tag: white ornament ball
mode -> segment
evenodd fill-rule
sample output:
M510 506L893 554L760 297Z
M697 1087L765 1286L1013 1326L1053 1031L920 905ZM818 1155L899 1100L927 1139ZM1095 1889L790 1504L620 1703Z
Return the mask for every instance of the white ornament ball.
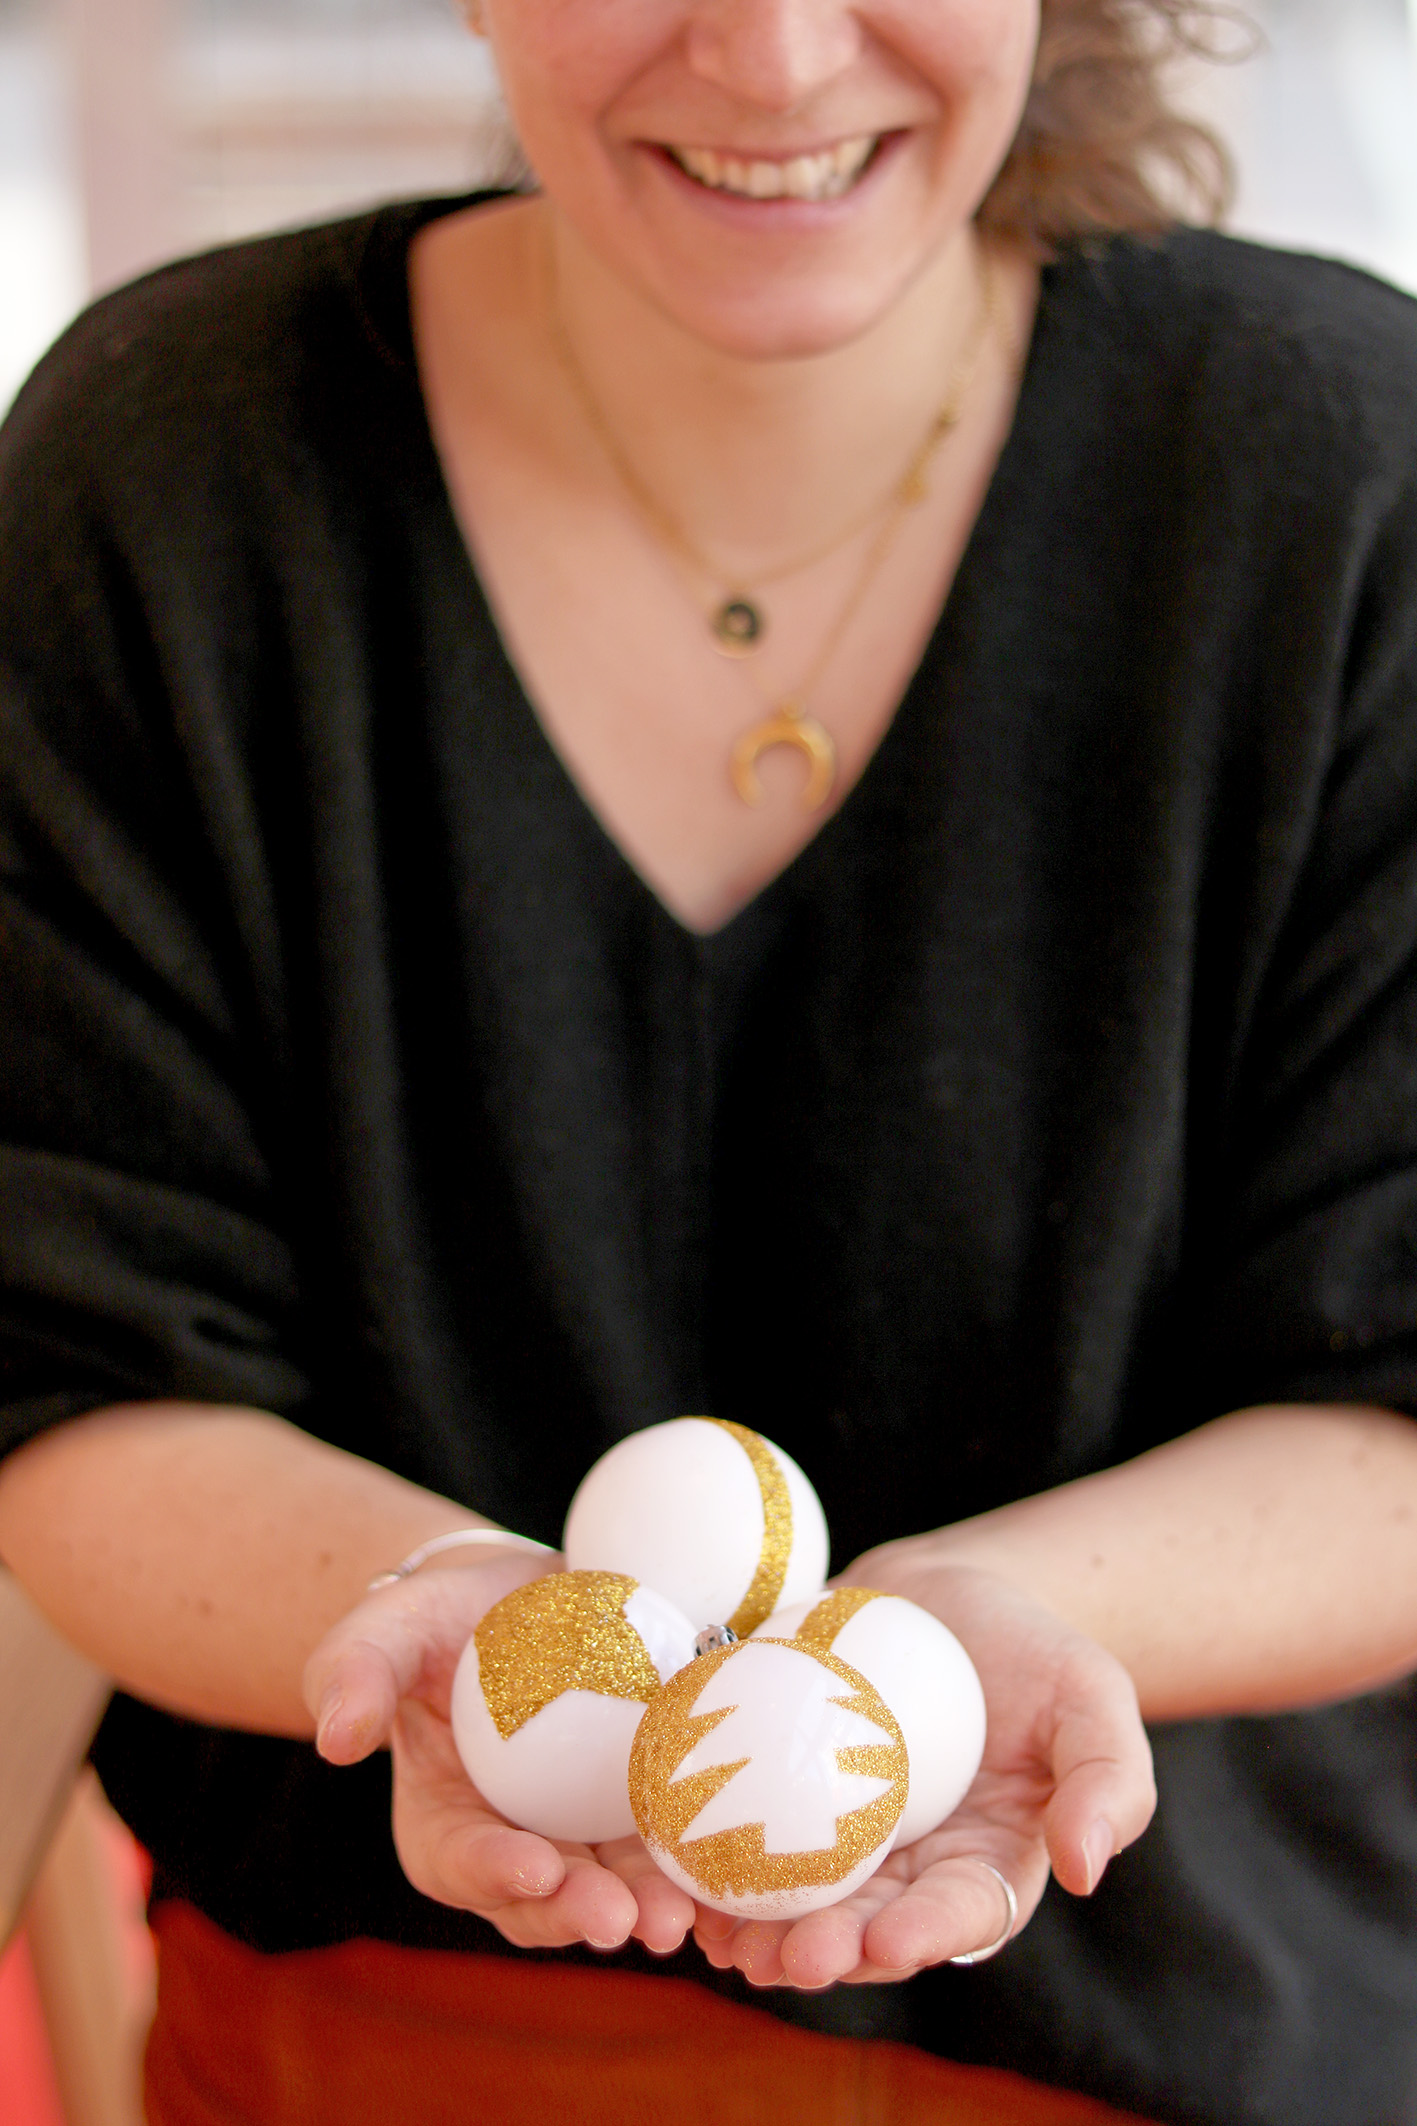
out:
M986 1738L985 1700L977 1672L960 1642L936 1617L906 1599L847 1586L775 1615L757 1631L761 1638L788 1638L829 1650L863 1674L896 1716L908 1751L910 1791L893 1843L908 1846L946 1819L962 1801L978 1772Z
M635 1827L626 1785L630 1750L645 1707L668 1678L693 1658L694 1627L670 1602L628 1576L599 1572L561 1572L517 1588L486 1613L464 1651L454 1678L450 1710L454 1739L468 1776L488 1803L510 1821L550 1838L590 1843L631 1835Z
M699 1627L726 1623L743 1639L778 1607L810 1600L823 1588L828 1558L828 1536L820 1502L802 1470L782 1449L744 1426L693 1416L650 1427L619 1442L593 1465L572 1499L562 1543L569 1566L623 1572L663 1592Z
M888 1707L866 1678L829 1651L798 1642L750 1639L703 1657L671 1679L646 1710L631 1753L630 1792L639 1833L659 1868L703 1905L748 1918L790 1919L841 1900L867 1879L889 1852L910 1784L902 1732Z

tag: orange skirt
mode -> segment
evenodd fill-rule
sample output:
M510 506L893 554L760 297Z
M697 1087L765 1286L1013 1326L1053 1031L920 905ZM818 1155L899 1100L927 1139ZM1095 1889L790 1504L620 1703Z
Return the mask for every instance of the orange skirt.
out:
M361 1941L321 1951L266 1956L238 1944L187 1905L167 1903L152 1915L159 1948L159 2004L146 2061L147 2126L540 2126L781 2126L800 2120L815 2126L1128 2126L1129 2114L1001 2072L955 2066L903 2045L844 2040L803 2032L681 1980L618 1971L412 1950Z

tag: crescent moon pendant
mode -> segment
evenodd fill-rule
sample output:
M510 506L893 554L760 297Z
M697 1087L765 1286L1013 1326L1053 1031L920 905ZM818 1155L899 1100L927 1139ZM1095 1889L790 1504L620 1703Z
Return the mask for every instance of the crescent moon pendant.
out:
M836 778L837 758L835 743L830 733L813 717L779 711L741 735L734 745L730 758L730 772L737 795L748 805L756 808L764 802L764 794L756 767L761 754L778 745L794 746L804 754L808 763L808 777L802 795L802 808L810 812L820 808L831 792Z

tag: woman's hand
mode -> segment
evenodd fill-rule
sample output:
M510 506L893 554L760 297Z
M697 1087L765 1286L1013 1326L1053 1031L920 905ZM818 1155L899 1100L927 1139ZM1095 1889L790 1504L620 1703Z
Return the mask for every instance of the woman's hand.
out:
M719 1969L738 1967L753 1984L817 1989L835 1982L891 1982L996 1941L1008 1920L1005 1897L990 1868L1004 1876L1017 1895L1019 1928L1033 1915L1051 1871L1076 1895L1093 1891L1112 1855L1144 1831L1156 1804L1150 1752L1130 1677L1111 1655L1012 1584L988 1572L914 1564L909 1544L899 1544L852 1567L845 1580L905 1596L938 1615L965 1645L980 1675L986 1697L988 1732L983 1766L962 1805L941 1827L889 1859L854 1896L793 1923L740 1921L700 1908L695 1932L706 1958Z
M693 1903L655 1869L636 1838L600 1848L603 1866L588 1846L545 1839L513 1826L489 1807L469 1782L454 1744L448 1715L453 1676L464 1647L484 1613L513 1588L561 1566L557 1559L509 1549L473 1564L432 1568L364 1600L329 1633L311 1657L305 1673L305 1698L317 1723L317 1748L333 1764L353 1764L388 1743L394 1763L393 1830L400 1861L413 1886L438 1902L475 1912L517 1946L547 1948L583 1942L609 1950L633 1938L660 1954L678 1948L693 1920Z

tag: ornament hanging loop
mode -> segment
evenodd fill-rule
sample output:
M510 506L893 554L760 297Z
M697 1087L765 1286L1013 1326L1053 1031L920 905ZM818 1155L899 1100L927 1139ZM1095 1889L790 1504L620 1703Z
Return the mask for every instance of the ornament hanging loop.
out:
M693 1654L696 1659L739 1643L737 1634L727 1625L711 1624L700 1631L694 1639Z

